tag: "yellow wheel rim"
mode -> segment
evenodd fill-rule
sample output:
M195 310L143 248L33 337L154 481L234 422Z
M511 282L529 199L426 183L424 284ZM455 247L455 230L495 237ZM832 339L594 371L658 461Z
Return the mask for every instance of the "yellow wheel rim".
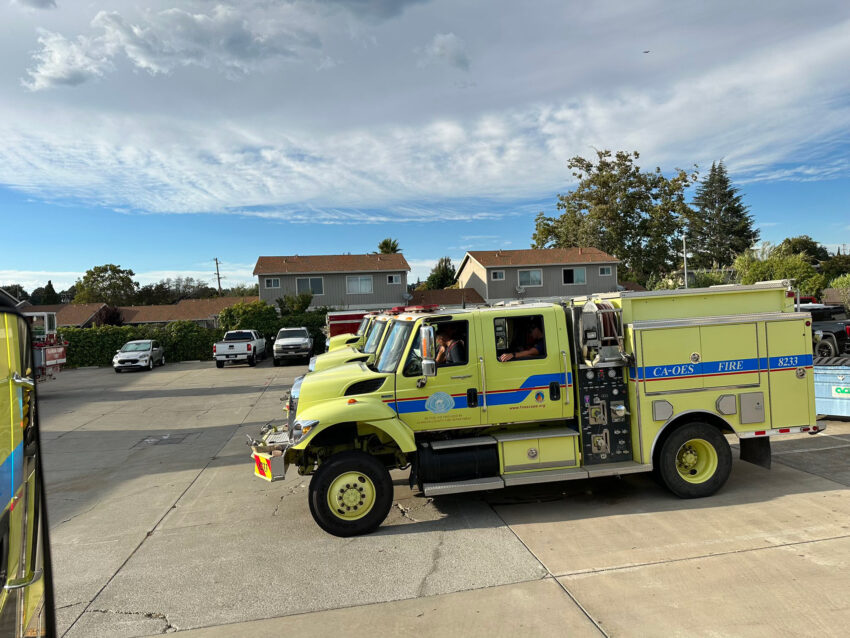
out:
M696 484L705 482L715 474L718 464L717 452L712 444L703 439L691 439L683 444L676 453L676 468L680 476L687 482Z
M327 493L327 500L330 511L339 518L348 521L358 520L368 514L374 506L376 495L374 485L369 477L359 472L345 472L332 481Z

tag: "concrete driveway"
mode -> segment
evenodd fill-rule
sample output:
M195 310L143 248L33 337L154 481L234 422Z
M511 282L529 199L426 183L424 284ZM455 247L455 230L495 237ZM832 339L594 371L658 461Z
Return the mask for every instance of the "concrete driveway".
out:
M66 371L39 389L60 636L141 636L188 629L187 636L292 635L374 636L408 631L425 636L631 636L708 636L845 635L850 616L850 423L831 423L827 435L793 437L774 444L774 469L767 471L735 460L731 480L717 496L697 501L679 501L643 475L430 499L414 496L401 472L396 475L396 501L388 521L371 536L342 540L323 533L311 520L306 503L307 479L295 475L273 485L254 478L245 436L281 414L280 398L304 366L274 368L269 360L252 369L244 365L217 370L212 363L171 364L150 372L115 374L109 369Z

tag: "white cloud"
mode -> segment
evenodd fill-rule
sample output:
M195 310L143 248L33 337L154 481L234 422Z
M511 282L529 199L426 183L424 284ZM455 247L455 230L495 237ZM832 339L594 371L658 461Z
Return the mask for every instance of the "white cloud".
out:
M16 0L17 3L26 6L39 9L49 9L56 8L56 4L55 0Z
M454 34L455 33L436 34L431 41L422 51L423 56L419 63L425 65L435 62L442 62L464 71L468 71L470 66L470 61L465 42Z
M21 285L29 293L39 287L44 287L49 279L57 292L64 290L73 285L78 278L82 277L83 272L65 271L21 270L0 270L0 287L4 287L8 285L17 284Z
M131 22L119 13L100 11L90 23L99 34L94 36L79 36L72 42L59 34L43 31L39 38L40 50L33 55L37 65L27 71L31 78L25 85L32 90L40 90L61 85L75 85L103 75L104 71L114 67L117 56L125 56L134 67L154 74L168 74L180 67L194 66L218 70L231 79L263 68L276 59L298 59L302 50L320 48L318 36L302 29L291 29L274 23L270 31L267 25L252 25L238 9L219 4L208 13L193 13L177 8L148 13L137 21Z

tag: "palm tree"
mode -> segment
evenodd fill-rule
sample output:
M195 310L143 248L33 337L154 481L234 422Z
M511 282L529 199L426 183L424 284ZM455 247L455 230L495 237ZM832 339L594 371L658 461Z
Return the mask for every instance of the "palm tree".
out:
M397 240L390 238L384 238L378 245L378 249L380 254L391 254L400 253L400 248Z

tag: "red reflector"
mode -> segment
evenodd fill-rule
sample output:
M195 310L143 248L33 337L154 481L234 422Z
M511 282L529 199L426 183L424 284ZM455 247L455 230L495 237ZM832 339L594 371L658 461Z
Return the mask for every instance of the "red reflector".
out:
M247 351L249 351L250 352L252 348L251 344L247 344Z
M810 428L808 427L802 427L801 430L802 432L806 432L810 430Z
M766 431L757 431L753 434L756 436L764 436L766 433Z
M811 324L811 322L807 320L805 323L806 326L810 326Z
M780 428L779 431L781 433L790 433L790 428Z
M356 404L357 402L357 400L352 398L353 399L349 399L347 403L350 405L352 404Z
M260 459L261 458L254 456L257 470L260 475L265 476L265 473L263 465Z

